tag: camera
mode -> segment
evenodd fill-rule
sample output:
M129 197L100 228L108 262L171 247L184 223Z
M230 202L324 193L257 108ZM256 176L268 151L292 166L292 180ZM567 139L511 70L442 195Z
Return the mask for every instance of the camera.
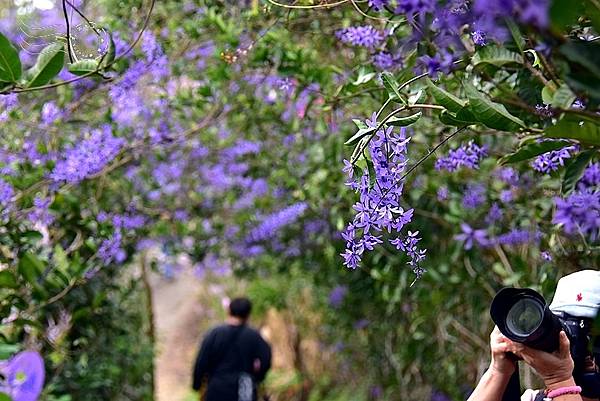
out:
M578 385L583 389L582 396L594 398L600 397L600 374L597 370L591 372L586 369L586 365L591 359L596 361L597 366L600 362L600 336L592 337L592 328L595 320L587 313L577 316L561 311L552 311L541 294L531 289L505 288L497 293L492 302L490 310L491 317L502 333L512 341L522 343L532 348L548 352L553 352L559 349L559 333L563 329L570 340L570 350L575 366L573 376Z

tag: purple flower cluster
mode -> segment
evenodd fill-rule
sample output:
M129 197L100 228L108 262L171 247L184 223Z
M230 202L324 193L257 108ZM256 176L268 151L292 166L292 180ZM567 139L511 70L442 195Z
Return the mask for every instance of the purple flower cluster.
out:
M475 169L479 167L479 164L483 158L487 156L487 150L485 146L481 147L470 140L466 145L462 145L456 149L450 150L446 156L438 159L435 164L435 170L446 170L450 172L454 172L463 167L470 169Z
M393 55L388 52L384 51L379 51L381 52L375 53L372 57L372 61L376 68L380 70L392 70L399 65L399 62L393 56Z
M348 292L348 287L343 285L339 285L339 286L334 287L329 294L329 305L334 308L339 308L342 304Z
M425 257L426 250L418 248L419 239L418 232L409 232L404 236L400 235L403 229L413 218L413 209L405 210L401 205L401 198L403 191L404 177L407 161L407 145L410 139L406 135L405 126L397 134L391 126L377 131L369 143L369 149L373 166L372 173L368 169L364 170L362 176L354 176L354 167L346 160L344 170L350 180L346 184L360 195L359 201L353 207L356 212L354 219L347 227L342 236L346 241L346 249L342 256L347 267L353 269L358 267L365 251L373 250L376 245L383 243L382 236L385 232L393 236L388 241L393 245L407 254L410 259L409 263L418 277L425 271L419 265ZM365 122L369 126L377 126L374 116L372 120Z
M371 49L372 49L380 46L385 38L385 34L369 25L365 25L363 26L349 27L337 31L336 36L341 42L357 46L365 47Z
M600 185L600 162L596 162L589 165L586 169L579 183L578 187L582 188L596 187Z
M113 262L119 264L126 260L127 255L125 251L122 247L122 235L120 230L116 230L113 235L109 238L104 240L101 244L98 250L98 256L104 265L108 265Z
M4 378L0 383L0 392L9 395L13 401L36 401L39 397L43 388L45 377L45 369L43 360L38 352L30 351L25 351L17 354L7 361L0 362L0 372Z
M47 198L35 197L33 202L34 206L33 211L29 212L28 219L34 223L39 223L46 226L51 224L54 220L54 216L50 213L49 208L52 202L52 198Z
M12 185L0 178L0 205L5 206L9 205L12 201L12 199L14 195L14 189Z
M380 11L389 4L389 0L368 0L368 4L370 8L371 7L376 11Z
M107 126L102 129L92 131L90 136L71 147L66 150L62 158L58 160L53 170L50 174L50 178L57 183L65 182L70 183L77 183L99 172L115 158L125 143L124 139L115 137L112 135L110 127Z
M532 243L539 241L541 234L538 230L514 229L510 230L510 231L495 238L493 242L498 244L505 245L513 246Z
M463 196L462 200L462 204L465 209L476 209L484 203L486 199L486 189L482 184L476 183L474 184L469 184L465 190Z
M547 174L557 170L565 164L565 160L572 157L573 153L577 151L577 146L568 146L561 149L547 152L540 155L535 158L531 163L531 167L536 171Z
M308 206L305 202L299 202L278 211L265 217L258 226L251 230L246 239L246 242L253 243L264 241L271 238L282 228L294 222L305 212Z
M466 223L460 223L461 227L462 233L455 236L455 240L464 241L464 249L469 250L474 246L472 245L487 246L489 243L489 239L488 239L486 230L482 229L474 229Z
M556 208L552 223L561 225L564 231L568 234L573 235L580 234L589 238L593 241L599 238L600 222L600 190L591 188L579 190L564 198L554 198Z

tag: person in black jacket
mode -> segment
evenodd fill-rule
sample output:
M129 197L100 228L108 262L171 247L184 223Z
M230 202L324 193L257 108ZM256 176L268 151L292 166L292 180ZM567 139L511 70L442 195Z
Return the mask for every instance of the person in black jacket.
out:
M207 385L205 401L257 401L256 387L264 378L271 365L271 349L269 345L261 336L258 331L248 326L247 322L252 308L251 302L246 298L237 298L232 300L229 306L229 315L225 323L210 330L203 340L195 363L193 375L193 389L199 391L207 378Z

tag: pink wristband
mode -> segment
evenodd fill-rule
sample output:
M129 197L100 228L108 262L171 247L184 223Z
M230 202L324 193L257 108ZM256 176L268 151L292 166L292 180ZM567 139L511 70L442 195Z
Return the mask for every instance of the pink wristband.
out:
M566 387L562 387L555 390L550 391L547 395L548 398L552 399L563 395L572 394L580 394L582 390L583 389L579 386L570 386Z

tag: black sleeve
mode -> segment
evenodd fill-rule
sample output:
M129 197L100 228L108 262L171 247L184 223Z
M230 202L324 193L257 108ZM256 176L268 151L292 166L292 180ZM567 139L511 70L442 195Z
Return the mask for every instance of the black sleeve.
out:
M262 382L271 366L271 347L259 334L258 338L257 353L256 357L260 360L260 371L256 375L256 379L258 382Z
M204 378L208 373L210 368L211 354L213 346L215 336L213 331L209 332L203 341L196 359L193 375L193 384L192 386L194 390L199 390L201 386L202 382Z

